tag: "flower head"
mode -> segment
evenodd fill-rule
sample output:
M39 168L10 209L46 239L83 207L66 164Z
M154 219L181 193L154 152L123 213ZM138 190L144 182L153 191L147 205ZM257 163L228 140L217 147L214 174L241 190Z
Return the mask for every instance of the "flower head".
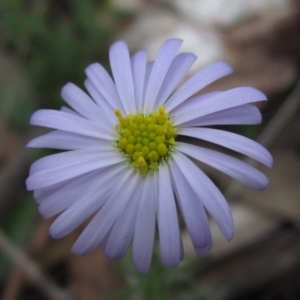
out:
M190 158L197 160L221 171L256 190L263 190L268 184L268 180L262 173L237 158L185 142L178 141L178 137L186 136L214 143L248 156L270 167L272 163L272 157L266 149L250 139L222 130L206 128L210 125L247 124L257 124L261 122L261 115L258 109L248 103L266 100L266 96L254 88L242 87L194 96L198 91L218 79L231 73L231 67L223 62L214 63L200 70L178 88L176 88L196 59L195 55L190 53L177 54L182 41L177 38L164 41L154 62L147 62L147 51L141 50L130 57L127 45L121 40L110 47L109 56L113 80L99 63L92 64L86 70L85 86L89 95L71 83L64 86L60 95L71 108L62 107L60 111L50 110L39 110L32 115L31 124L56 129L31 141L27 146L37 148L53 148L67 151L42 158L32 164L26 184L28 190L34 190L34 197L39 205L39 212L46 218L59 214L50 228L50 235L55 238L60 238L70 233L90 217L93 217L72 247L72 251L77 254L86 254L99 245L108 257L118 259L123 257L132 243L133 263L139 272L146 273L150 266L154 241L156 220L158 225L161 258L164 267L175 268L184 256L178 221L177 206L181 212L197 255L202 256L209 252L212 242L207 213L212 216L227 240L231 240L235 231L230 209L224 197L213 183Z

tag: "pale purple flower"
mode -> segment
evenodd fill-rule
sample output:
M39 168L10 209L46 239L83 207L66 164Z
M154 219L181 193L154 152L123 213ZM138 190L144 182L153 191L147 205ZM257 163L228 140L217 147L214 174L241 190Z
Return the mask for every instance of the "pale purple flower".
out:
M257 124L261 123L261 115L258 109L248 103L266 100L266 96L254 88L242 87L194 96L200 90L220 78L233 72L231 67L223 62L214 63L200 70L178 88L177 87L197 58L193 53L177 53L183 41L172 38L163 43L154 62L147 62L147 51L141 50L130 57L127 45L121 40L110 47L109 56L113 80L99 63L94 63L87 68L85 86L89 95L71 83L64 86L60 95L71 108L62 107L61 111L49 110L39 110L32 115L31 124L56 129L31 141L28 147L69 150L39 159L31 166L30 175L26 182L28 190L34 190L34 197L39 205L39 212L46 218L59 214L49 230L53 238L63 238L92 216L91 220L72 247L72 252L80 255L88 253L98 246L102 248L108 258L119 259L123 257L132 243L133 264L140 273L148 273L153 250L156 220L158 225L160 252L163 265L169 268L177 267L184 254L178 221L177 202L198 257L209 253L212 243L207 213L211 215L228 241L233 238L234 226L230 208L221 192L190 158L195 159L216 169L257 190L267 188L268 179L258 170L238 159L219 152L176 140L180 136L187 136L207 141L230 149L250 157L270 167L273 161L270 153L256 142L236 134L221 130L207 128L208 125Z

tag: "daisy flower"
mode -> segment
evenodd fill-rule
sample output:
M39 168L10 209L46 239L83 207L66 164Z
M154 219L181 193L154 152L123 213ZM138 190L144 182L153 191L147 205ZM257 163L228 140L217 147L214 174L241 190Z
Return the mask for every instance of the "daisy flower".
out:
M223 62L214 63L200 70L179 87L178 86L196 59L193 53L177 53L182 43L181 39L170 39L163 43L154 61L147 62L147 52L142 50L130 56L126 42L119 41L110 46L109 57L113 80L101 64L95 63L86 68L87 78L84 83L88 94L70 82L62 88L61 96L70 108L62 107L60 111L44 109L36 111L31 118L31 124L56 129L51 132L36 138L29 143L29 147L68 150L42 158L33 163L26 184L29 191L33 190L41 215L46 218L59 215L50 227L50 233L53 238L61 238L69 234L87 220L91 219L72 247L72 252L79 255L87 254L99 245L107 257L114 259L123 258L131 244L134 267L141 273L147 273L151 262L157 222L161 260L166 268L175 268L183 258L183 249L178 220L178 211L180 211L188 231L196 253L200 257L208 253L212 245L208 214L212 217L228 241L233 238L234 226L230 208L221 192L193 161L197 160L212 167L257 190L267 188L268 179L258 170L238 159L216 151L178 140L182 136L203 140L222 146L250 157L270 167L273 160L269 152L256 142L242 136L222 130L206 128L210 125L257 124L261 122L261 115L258 109L248 103L266 100L266 96L254 88L242 87L199 95L195 95L203 88L222 77L232 73L231 67Z

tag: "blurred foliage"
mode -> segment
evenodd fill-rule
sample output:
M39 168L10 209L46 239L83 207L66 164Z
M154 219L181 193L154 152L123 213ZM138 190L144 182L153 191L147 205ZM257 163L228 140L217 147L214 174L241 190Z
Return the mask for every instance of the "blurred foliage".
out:
M2 121L11 126L20 128L25 129L29 129L29 119L32 112L36 109L37 103L33 102L31 97L22 90L22 88L17 88L13 89L14 84L8 84L0 82L0 116Z
M123 280L125 287L123 290L110 294L100 299L106 300L119 299L141 299L146 300L159 299L188 300L202 300L206 299L198 288L196 272L202 266L205 260L209 261L209 257L200 261L197 257L191 258L191 257L184 259L176 269L167 269L163 266L158 253L157 252L157 247L155 247L150 269L149 273L146 275L138 273L134 267L132 262L131 253L128 253L124 259L120 263L120 276ZM219 290L211 293L210 298L212 300L221 300L227 295L227 291L223 290Z
M15 244L21 247L25 247L27 246L35 226L36 206L34 202L30 196L26 199L16 206L7 214L2 223L1 226L3 230L10 238ZM10 262L4 257L0 254L0 266L1 264L0 273L0 279L4 279L11 266Z
M58 108L62 103L59 95L61 87L68 81L73 81L77 84L83 81L85 67L96 60L107 66L107 52L108 46L120 28L129 17L125 14L115 10L108 0L104 1L86 0L37 0L33 1L15 0L2 0L0 6L0 39L1 49L20 67L23 74L36 94L36 101L39 107ZM2 90L1 98L7 97Z

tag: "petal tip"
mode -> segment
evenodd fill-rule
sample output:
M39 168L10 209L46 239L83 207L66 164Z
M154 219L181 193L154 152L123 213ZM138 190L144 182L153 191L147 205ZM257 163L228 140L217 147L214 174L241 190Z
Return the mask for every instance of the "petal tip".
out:
M82 255L82 253L78 248L76 245L76 241L75 243L72 247L70 251L72 251L70 252L76 255Z
M81 256L89 254L92 251L97 247L97 244L93 243L93 240L89 239L90 240L84 240L82 237L83 232L75 242L72 247L71 250L72 253Z
M61 92L61 96L64 97L65 95L70 93L71 92L73 91L71 90L78 87L74 84L70 82L69 82L67 83L62 87Z
M176 258L169 258L168 260L162 261L164 267L167 268L174 269L172 268L177 268L180 262L180 257Z
M47 208L46 210L43 204L40 204L38 208L38 210L41 215L44 219L46 219L50 217L51 217L47 212Z
M227 241L229 242L233 239L234 235L234 226L231 226L233 227L228 230L227 230L226 234L224 231L223 233Z
M62 235L60 231L56 228L55 223L54 223L50 226L49 231L49 235L54 239L58 239L62 237Z
M265 182L262 182L260 186L256 188L256 190L261 191L265 190L269 185L269 181L266 177L264 181Z
M27 191L32 191L33 189L31 186L30 179L29 181L30 176L26 179L25 183Z
M34 139L30 141L26 144L26 148L35 148L35 141L34 143L35 139Z
M97 69L102 67L101 64L100 64L97 62L91 64L87 67L86 67L85 72L88 76L91 72L93 72Z
M29 123L32 125L35 125L35 121L38 114L39 116L39 112L43 110L38 110L36 111L31 115Z
M115 42L110 46L109 51L109 55L112 55L115 51L119 52L117 51L128 51L128 47L126 42L122 40L120 40ZM115 54L117 54L116 52Z
M273 156L269 153L270 156L269 157L267 165L270 169L271 167L272 169L274 161Z
M232 69L231 65L224 61L218 61L216 62L211 65L215 65L216 68L224 69L224 72L225 70L227 74L230 74L234 72L233 67Z
M171 38L167 40L164 42L173 43L177 43L180 44L178 43L182 44L183 43L183 39L177 38Z

